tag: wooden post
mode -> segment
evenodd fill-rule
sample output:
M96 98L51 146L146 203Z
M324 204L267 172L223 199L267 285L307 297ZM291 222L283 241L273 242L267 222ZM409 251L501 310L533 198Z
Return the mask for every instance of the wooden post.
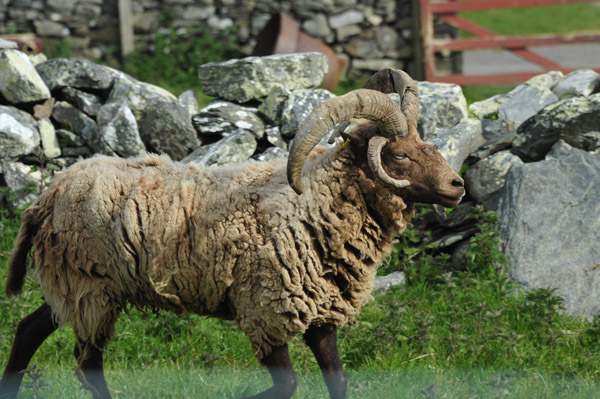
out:
M421 24L421 8L419 0L412 0L413 33L413 59L414 71L412 71L412 77L416 80L425 80L425 73L423 49L424 44L422 27Z
M128 54L134 51L135 47L134 40L133 21L132 8L131 0L118 0L120 32L121 56L123 58Z

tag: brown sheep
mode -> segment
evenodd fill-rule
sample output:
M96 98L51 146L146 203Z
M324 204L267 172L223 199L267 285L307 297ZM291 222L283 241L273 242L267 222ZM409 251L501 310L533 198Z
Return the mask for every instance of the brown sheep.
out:
M300 333L315 355L332 398L346 398L346 382L336 345L337 328L351 323L369 298L377 268L391 251L392 238L405 229L415 202L439 203L445 206L457 206L464 194L463 182L434 147L423 142L417 132L418 96L414 82L404 72L394 71L398 90L403 97L402 108L380 91L361 89L323 103L302 124L291 148L287 168L283 161L214 168L178 164L158 155L126 160L100 156L78 163L56 177L55 181L23 215L23 222L9 266L7 295L19 294L24 281L26 257L33 245L32 258L46 303L20 322L0 387L6 397L15 397L24 371L37 348L61 323L71 323L77 339L75 352L82 381L97 399L111 397L102 372L103 347L111 337L119 314L128 304L233 319L250 340L256 357L271 373L274 387L252 398L290 398L297 385L286 342ZM344 142L327 149L312 150L331 126L349 118L364 118L352 132L342 132Z

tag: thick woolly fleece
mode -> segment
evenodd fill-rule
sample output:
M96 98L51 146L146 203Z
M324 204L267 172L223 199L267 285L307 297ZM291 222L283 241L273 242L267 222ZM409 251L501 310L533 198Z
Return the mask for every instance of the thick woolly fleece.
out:
M385 255L389 254L393 235L405 229L407 208L402 199L384 190L366 188L368 179L355 163L352 150L337 147L325 152L314 152L305 169L304 193L299 197L288 185L284 161L215 168L204 168L171 162L167 157L149 156L126 160L100 156L80 162L57 176L53 184L23 215L24 228L33 232L33 259L44 296L60 323L70 322L80 340L93 342L112 336L117 315L128 305L196 313L234 319L248 337L259 360L270 353L273 346L284 343L313 324L331 323L340 326L353 322L361 307L369 300L376 269Z

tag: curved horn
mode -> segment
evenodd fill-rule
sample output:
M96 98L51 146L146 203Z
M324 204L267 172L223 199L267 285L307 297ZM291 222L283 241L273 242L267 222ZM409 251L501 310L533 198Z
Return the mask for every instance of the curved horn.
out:
M368 147L368 156L367 158L369 166L376 176L385 183L397 188L404 188L409 186L410 184L409 180L404 180L395 179L388 175L386 171L383 168L381 159L381 155L383 148L388 143L388 138L381 136L374 136L369 140Z
M416 124L419 113L419 96L416 84L412 78L405 72L401 70L390 68L385 68L376 73L364 83L364 88L376 90L385 93L398 93L401 97L401 107L405 116Z
M376 123L382 135L388 137L406 135L408 130L406 119L399 106L385 94L373 90L363 89L358 89L339 97L329 99L313 110L300 126L290 148L287 167L288 181L291 187L299 194L303 192L302 181L302 170L307 157L312 150L319 142L330 128L340 122L353 118L366 118Z

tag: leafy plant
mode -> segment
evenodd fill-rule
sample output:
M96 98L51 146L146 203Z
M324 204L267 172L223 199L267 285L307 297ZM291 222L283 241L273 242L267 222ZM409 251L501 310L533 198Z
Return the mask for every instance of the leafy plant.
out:
M192 27L176 29L171 22L171 18L166 13L162 18L164 27L158 30L149 41L140 46L132 53L127 56L124 63L124 70L140 80L158 85L176 94L189 89L197 89L201 87L197 72L198 66L205 63L221 61L242 56L237 47L236 28L232 27L222 31L216 31L205 24L196 25Z

